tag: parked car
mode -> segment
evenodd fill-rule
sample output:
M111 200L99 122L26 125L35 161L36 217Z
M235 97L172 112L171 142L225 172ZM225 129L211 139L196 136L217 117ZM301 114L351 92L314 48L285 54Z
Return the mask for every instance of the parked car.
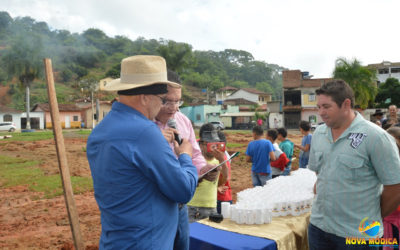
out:
M3 122L1 123L0 124L0 131L4 131L13 132L16 130L16 127L14 123L10 122Z
M317 124L311 124L311 131L313 131L319 126L325 123L323 122L321 122Z
M218 130L223 130L225 128L223 123L220 121L215 121L210 123L213 124L214 127Z

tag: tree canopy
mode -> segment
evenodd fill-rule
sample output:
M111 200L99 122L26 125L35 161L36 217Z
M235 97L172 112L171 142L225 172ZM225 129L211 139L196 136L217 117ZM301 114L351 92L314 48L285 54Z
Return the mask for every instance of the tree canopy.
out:
M393 104L397 106L398 107L400 107L400 83L398 79L394 78L388 78L384 83L379 86L377 95L375 101L378 107L385 108L386 108Z
M355 96L355 104L364 109L368 107L374 100L377 93L376 80L376 72L361 65L361 63L356 59L350 61L344 58L337 58L336 63L333 75L335 79L341 79L347 82L352 88L354 92Z
M80 34L71 32L67 30L59 30L51 29L47 23L34 20L30 17L21 17L11 18L7 12L0 12L0 80L10 79L14 75L11 69L21 66L10 59L10 55L29 51L40 54L40 62L43 57L51 58L55 75L55 81L71 88L75 88L75 98L82 94L79 90L79 82L89 76L98 80L109 76L115 78L119 77L120 63L123 58L135 55L160 55L164 57L169 68L179 73L184 85L189 85L214 91L224 86L247 87L254 88L272 94L274 99L280 98L282 86L281 72L285 68L278 65L256 60L251 53L243 50L227 49L220 51L204 51L194 50L190 44L162 39L147 39L139 36L135 41L123 36L110 37L101 30L96 28L87 29ZM13 97L12 103L16 107L20 100L20 93L8 82L10 93ZM15 44L19 37L36 39L35 41L29 40L31 47L21 41ZM44 90L37 88L38 84L33 84L32 89L33 96L42 91L46 94ZM70 94L63 99L67 102L73 101L74 96ZM38 78L35 72L33 78ZM39 68L43 68L41 61ZM37 65L33 61L31 65ZM44 80L36 79L40 82Z

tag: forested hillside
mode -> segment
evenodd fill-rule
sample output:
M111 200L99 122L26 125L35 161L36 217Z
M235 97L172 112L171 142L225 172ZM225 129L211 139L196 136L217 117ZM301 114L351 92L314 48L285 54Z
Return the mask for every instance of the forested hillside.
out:
M108 37L102 30L92 28L80 33L72 33L67 30L57 30L50 28L51 24L35 20L29 17L19 17L13 18L6 12L0 12L0 105L6 105L20 110L24 109L25 84L31 80L30 86L31 92L31 104L47 102L46 86L43 74L43 58L47 57L52 59L55 77L59 103L72 103L77 99L83 97L90 86L107 76L118 77L121 59L128 56L143 54L161 55L166 59L169 68L178 72L182 79L184 86L192 86L202 89L207 88L210 93L224 86L249 87L273 94L273 99L278 99L282 89L281 72L284 68L278 65L255 60L252 54L246 51L231 49L227 49L223 51L195 51L190 44L161 39L147 39L140 37L133 41L123 36ZM109 99L114 96L102 94L101 99ZM186 93L185 98L190 102L190 95Z

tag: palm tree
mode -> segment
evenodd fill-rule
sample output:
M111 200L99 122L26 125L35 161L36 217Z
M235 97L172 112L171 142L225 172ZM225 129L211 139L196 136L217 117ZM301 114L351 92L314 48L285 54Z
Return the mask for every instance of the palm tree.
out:
M26 91L26 108L27 118L26 129L31 129L29 112L30 110L30 86L34 79L40 76L43 68L42 61L41 50L42 52L41 40L39 36L33 35L29 38L25 37L17 37L10 48L6 52L3 57L3 61L6 66L6 70L8 74L9 78L18 77L21 87L25 87Z
M361 65L360 61L356 59L349 61L344 58L337 58L335 68L332 76L336 79L341 79L347 82L352 88L354 92L355 96L355 104L359 106L363 109L367 108L370 102L374 101L375 97L377 93L376 78L376 72Z

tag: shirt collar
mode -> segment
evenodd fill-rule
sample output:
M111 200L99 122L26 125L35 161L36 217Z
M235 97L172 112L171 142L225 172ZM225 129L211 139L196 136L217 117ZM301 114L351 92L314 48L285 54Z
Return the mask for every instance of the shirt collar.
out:
M127 112L133 114L138 115L146 119L148 119L147 117L142 114L142 113L131 107L119 102L114 102L112 105L112 110L119 112Z
M351 133L356 132L360 132L355 130L359 129L358 128L358 124L363 121L365 120L361 114L357 111L354 111L355 115L356 115L349 127L343 132L337 140L342 139L340 138L346 137ZM332 140L332 137L331 128L329 127L325 124L321 132L326 135L325 136L329 138L329 140Z

